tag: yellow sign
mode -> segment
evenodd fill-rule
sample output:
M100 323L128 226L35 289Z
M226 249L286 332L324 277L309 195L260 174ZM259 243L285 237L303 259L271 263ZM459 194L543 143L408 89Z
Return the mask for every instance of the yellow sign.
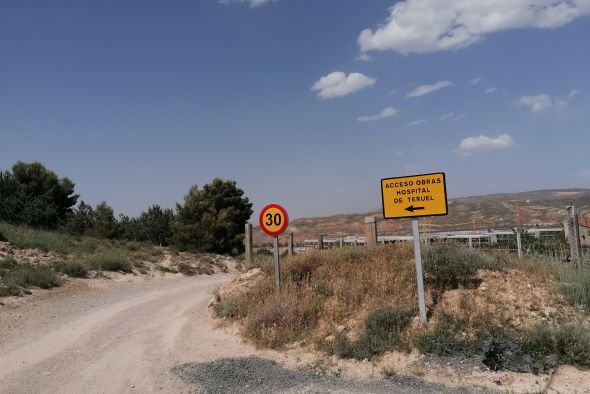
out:
M435 173L382 179L381 182L383 209L384 218L401 218L414 217L447 215L448 211L445 178L445 173Z
M270 204L265 207L262 210L259 217L259 223L262 230L266 233L271 236L277 236L284 232L288 225L288 216L286 210L281 206L277 204Z

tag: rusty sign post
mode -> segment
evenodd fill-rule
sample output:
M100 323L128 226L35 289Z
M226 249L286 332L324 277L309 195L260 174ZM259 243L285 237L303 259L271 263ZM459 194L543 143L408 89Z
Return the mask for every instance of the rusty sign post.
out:
M448 209L446 192L445 173L433 173L401 177L387 178L381 180L383 211L384 219L411 218L414 241L414 248L419 310L421 323L426 323L427 319L425 300L422 266L419 224L418 217L447 215Z

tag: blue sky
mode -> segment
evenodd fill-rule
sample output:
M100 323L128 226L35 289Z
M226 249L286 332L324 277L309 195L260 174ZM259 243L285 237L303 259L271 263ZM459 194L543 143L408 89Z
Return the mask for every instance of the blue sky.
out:
M17 160L40 161L61 175L71 177L83 199L93 204L105 199L119 212L134 215L153 203L172 208L193 183L202 185L217 177L235 179L255 204L255 216L265 203L283 203L293 218L370 210L380 207L380 178L439 171L446 172L450 197L551 188L590 187L590 4L588 0L507 0L467 2L437 0L373 1L312 0L242 1L193 0L173 1L29 1L1 2L0 23L0 168L7 169Z

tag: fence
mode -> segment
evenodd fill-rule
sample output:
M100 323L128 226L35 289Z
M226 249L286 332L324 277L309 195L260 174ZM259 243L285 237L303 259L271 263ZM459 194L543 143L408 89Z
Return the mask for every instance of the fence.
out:
M565 222L564 227L522 227L518 229L509 229L497 230L493 229L474 231L467 230L463 231L425 232L421 234L421 242L428 244L451 242L463 243L471 248L517 253L520 258L524 255L535 256L544 256L563 260L572 259L571 241L573 232L567 231L569 223ZM293 244L293 234L289 234L289 244L286 249L288 253L329 249L347 246L368 246L413 242L413 237L409 235L378 235L378 219L370 215L364 219L364 235L319 235L315 238L306 239L299 245ZM588 258L590 250L588 248L579 251L579 260ZM257 248L263 250L268 248Z

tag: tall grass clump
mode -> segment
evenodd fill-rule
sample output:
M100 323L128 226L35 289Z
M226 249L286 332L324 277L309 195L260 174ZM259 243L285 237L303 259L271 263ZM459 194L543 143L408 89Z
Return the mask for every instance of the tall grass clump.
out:
M503 268L503 262L499 259L493 256L474 249L471 249L457 243L450 242L446 243L436 244L426 248L424 255L424 269L427 275L427 279L437 288L442 289L455 288L460 285L467 287L470 281L474 278L479 269L484 269L497 270Z
M586 266L579 269L569 266L562 266L559 273L560 285L560 290L568 302L574 305L582 306L588 310L590 310L590 267Z
M106 271L120 271L128 273L132 271L132 265L128 260L126 255L122 251L116 250L108 250L97 253L91 257L89 262L91 267L94 269Z
M0 260L0 296L17 295L21 293L21 289L31 287L38 287L43 289L47 289L58 286L59 282L56 274L50 267L28 264L19 264L13 259Z
M463 334L469 325L469 319L461 318L443 312L433 327L426 331L416 333L413 339L413 345L423 353L429 353L444 356L448 356L460 354L463 355L472 355L476 350L478 346L477 340L464 338Z
M260 266L263 273L254 286L246 289L240 298L231 297L221 301L218 307L219 315L243 320L244 334L260 346L279 347L287 343L312 337L319 340L332 333L336 327L358 317L359 310L385 309L396 304L401 310L413 309L415 302L415 276L412 263L412 249L406 245L394 245L381 248L358 248L348 247L326 251L300 254L283 260L281 290L278 294L274 289L272 264L265 262Z
M408 328L415 313L416 312L412 310L395 306L371 311L366 320L364 330L358 339L352 340L341 334L336 340L332 352L340 357L360 359L370 359L387 351L405 349L409 346L407 342L402 336L403 332Z
M56 261L51 264L52 268L57 272L59 272L70 277L82 278L86 278L88 275L88 270L86 265L79 262L73 261Z
M87 238L78 238L62 233L39 230L32 229L24 227L15 226L5 223L0 223L0 232L3 233L6 240L19 248L36 248L45 251L52 251L63 254L75 252L91 252L95 250L97 246L97 241Z
M519 334L517 340L524 350L547 368L555 367L560 364L567 364L574 365L586 368L590 368L590 332L586 326L579 322L577 323L565 323L554 326L549 326L545 324L540 324Z

